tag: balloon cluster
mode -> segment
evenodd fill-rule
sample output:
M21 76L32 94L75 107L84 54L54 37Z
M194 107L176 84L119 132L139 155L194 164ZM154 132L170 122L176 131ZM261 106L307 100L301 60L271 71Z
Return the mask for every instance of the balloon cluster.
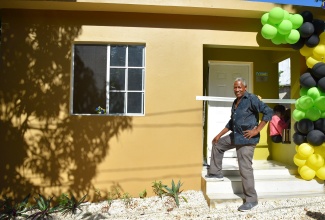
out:
M303 55L306 59L306 64L310 69L316 64L320 62L324 62L325 54L325 32L324 34L325 25L324 21L318 19L314 19L312 13L308 11L305 11L300 14L303 18L303 24L299 27L300 39L296 43L291 45L294 50L299 50L301 55Z
M298 42L300 38L300 34L297 29L303 24L303 17L299 14L291 14L285 10L279 7L275 7L269 12L264 14L261 18L261 22L263 26L261 30L261 33L264 38L272 41L275 45L284 44L294 44Z
M325 58L325 32L324 34L325 25L324 21L318 19L314 19L311 12L305 11L299 14L290 14L281 8L275 7L270 12L263 15L261 21L263 25L261 33L264 38L269 39L275 44L280 44L289 43L293 49L298 50L306 59L306 63L308 70L300 76L300 82L301 86L300 93L300 97L295 103L295 108L292 115L295 121L294 128L293 141L296 145L296 153L293 159L294 163L298 166L298 171L301 177L306 180L310 180L316 177L325 181Z

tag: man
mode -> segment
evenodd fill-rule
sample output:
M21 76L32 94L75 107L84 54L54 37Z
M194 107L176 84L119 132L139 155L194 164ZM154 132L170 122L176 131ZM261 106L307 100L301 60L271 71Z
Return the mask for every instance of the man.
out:
M224 129L212 140L212 150L209 171L205 178L212 178L221 181L223 180L222 167L222 160L225 151L236 148L237 155L240 174L241 175L243 191L245 197L244 202L238 209L240 211L248 211L257 206L258 204L257 194L255 188L254 177L252 163L253 156L256 144L259 142L260 137L259 133L267 123L267 122L271 120L273 114L273 110L264 103L255 95L251 94L246 91L247 85L243 78L236 78L234 84L234 93L236 97L233 103L231 111L231 118ZM260 123L259 122L259 113L264 114ZM229 130L233 131L228 135L224 136Z

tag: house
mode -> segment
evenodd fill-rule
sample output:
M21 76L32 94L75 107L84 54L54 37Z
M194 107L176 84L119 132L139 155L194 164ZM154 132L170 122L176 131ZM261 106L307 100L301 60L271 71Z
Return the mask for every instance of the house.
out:
M172 180L181 182L184 190L200 190L202 165L207 159L206 153L211 137L228 118L226 114L230 103L195 100L197 96L233 97L232 85L234 77L245 76L249 83L249 90L265 99L279 99L278 63L287 58L291 59L291 99L299 98L299 75L306 70L305 58L288 45L275 45L261 36L261 16L276 4L238 0L218 1L213 0L197 1L184 0L180 1L93 0L73 1L8 0L0 2L1 14L1 67L0 94L1 106L0 147L0 187L3 195L24 196L33 191L53 195L70 192L80 195L87 194L94 196L99 190L103 195L117 189L137 197L145 188L149 195L153 195L151 187L155 180L170 186ZM254 160L273 160L288 164L293 164L292 158L295 153L294 143L284 145L271 143L266 127L255 153ZM291 13L299 13L307 8L317 17L324 19L324 9L280 5Z

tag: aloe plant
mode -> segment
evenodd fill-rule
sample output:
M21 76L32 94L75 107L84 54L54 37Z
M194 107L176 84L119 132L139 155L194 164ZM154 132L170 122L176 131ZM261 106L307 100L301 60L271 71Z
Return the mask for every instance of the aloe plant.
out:
M184 184L179 181L177 185L176 186L173 179L172 182L172 186L171 188L167 186L164 186L165 191L166 189L166 194L167 196L171 196L175 201L178 208L179 206L179 194L183 191L179 189L181 188L180 187ZM182 196L182 198L183 198L186 203L187 201L187 199L186 198Z
M83 203L87 202L85 200L87 196L87 194L82 197L81 199L77 200L73 194L71 192L71 197L69 198L66 194L62 194L60 198L60 206L59 210L61 211L63 215L71 214L76 214L77 210L82 210L81 207L82 203Z
M14 203L13 199L4 196L4 200L1 200L0 203L0 219L14 219L17 217L22 217L26 218L29 216L25 213L27 212L31 209L27 206L29 206L28 201L30 197L30 194L29 194L19 203Z
M34 213L29 216L28 215L28 219L36 220L40 219L48 219L52 218L52 214L53 214L59 211L58 210L59 206L53 206L52 208L51 202L52 204L53 197L48 197L50 198L46 199L40 194L37 195L39 195L38 197L34 197L36 204L33 208L35 210L36 210Z

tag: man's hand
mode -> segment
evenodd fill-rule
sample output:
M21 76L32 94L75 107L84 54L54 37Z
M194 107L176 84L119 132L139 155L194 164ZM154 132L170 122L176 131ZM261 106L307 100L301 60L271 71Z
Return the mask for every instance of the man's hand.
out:
M212 144L216 144L219 140L220 138L218 134L212 141Z
M257 135L259 132L256 128L255 128L251 130L247 130L242 133L244 133L244 137L249 139Z

